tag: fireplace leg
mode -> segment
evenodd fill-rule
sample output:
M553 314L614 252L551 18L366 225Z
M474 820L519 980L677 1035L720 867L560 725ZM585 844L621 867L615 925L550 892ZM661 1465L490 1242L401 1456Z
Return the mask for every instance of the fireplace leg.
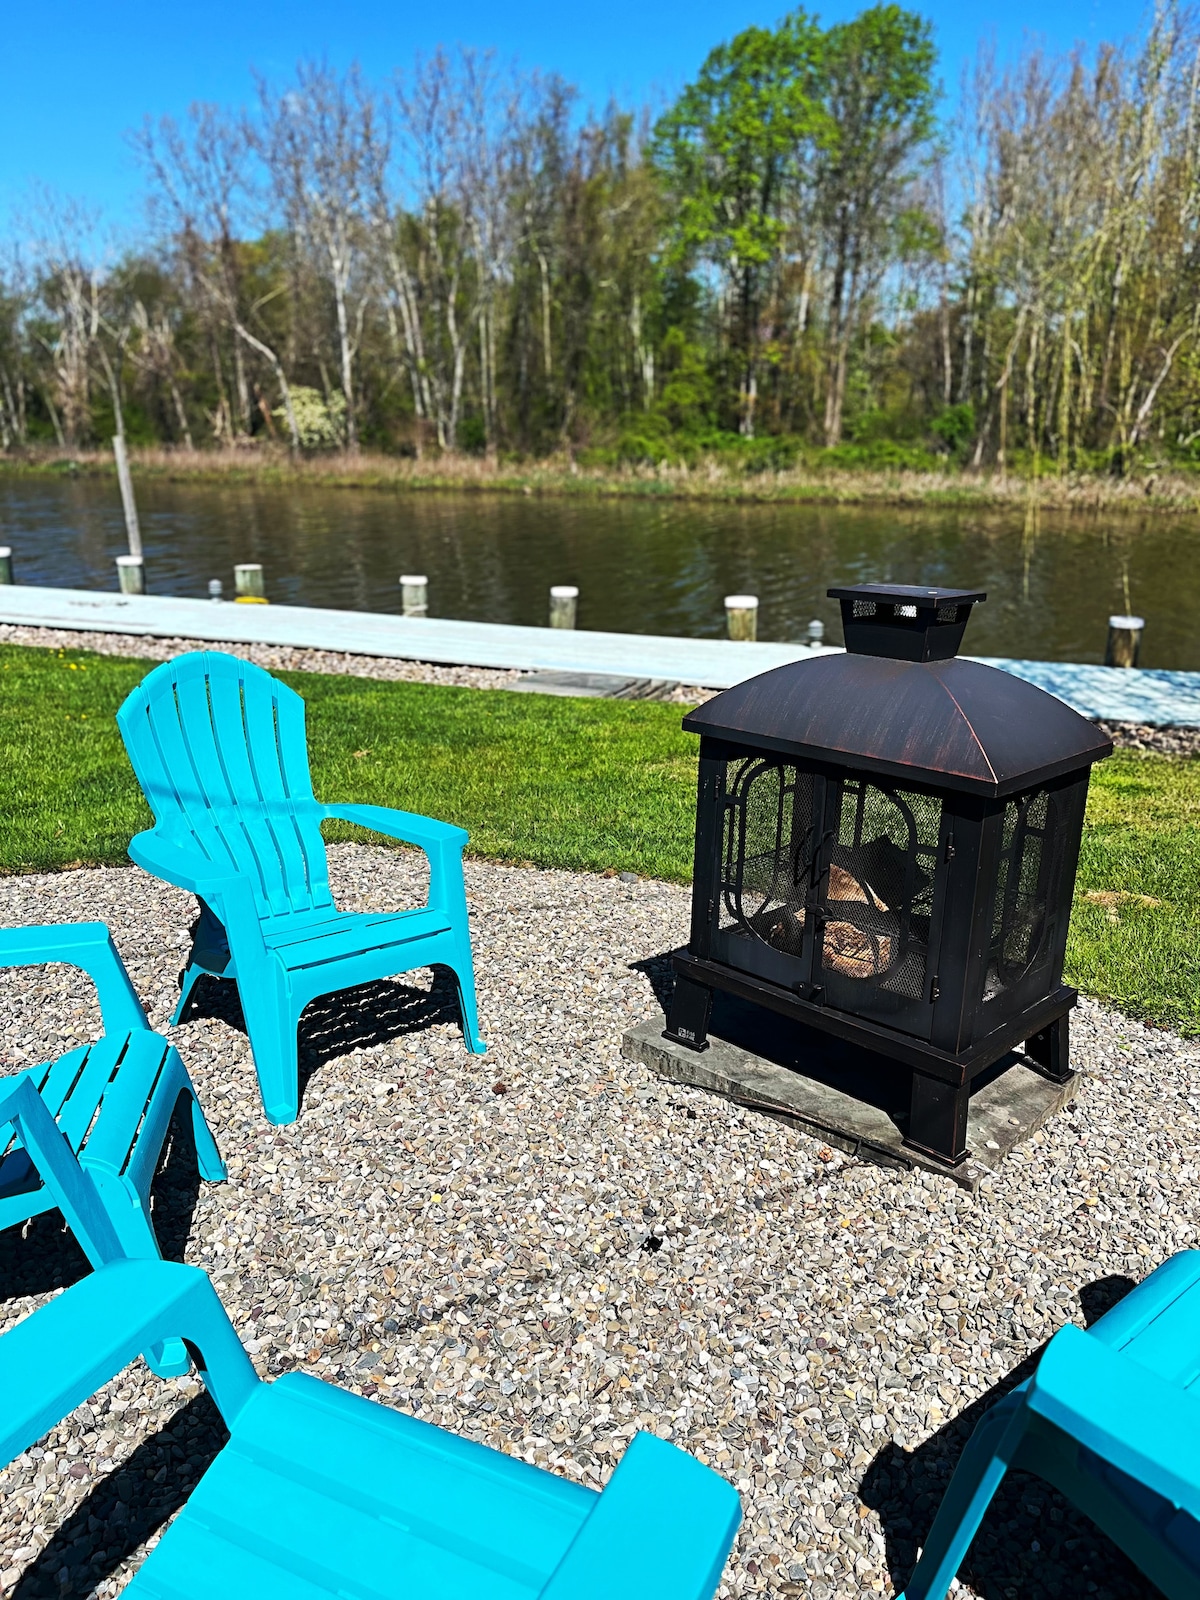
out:
M966 1140L969 1099L969 1085L956 1086L914 1070L911 1096L909 1125L905 1143L952 1166L958 1166L968 1155Z
M677 974L673 997L663 1037L699 1052L708 1048L707 1033L712 1001L712 990Z
M1026 1040L1026 1054L1043 1069L1045 1076L1055 1083L1066 1083L1071 1076L1069 1060L1069 1012Z

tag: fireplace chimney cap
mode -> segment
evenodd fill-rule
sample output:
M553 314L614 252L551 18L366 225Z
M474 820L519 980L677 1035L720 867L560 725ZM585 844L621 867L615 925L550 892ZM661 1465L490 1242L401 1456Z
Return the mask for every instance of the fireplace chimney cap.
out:
M840 602L846 649L851 653L918 662L949 660L957 654L973 604L986 600L985 592L899 584L867 584L829 588L827 594Z

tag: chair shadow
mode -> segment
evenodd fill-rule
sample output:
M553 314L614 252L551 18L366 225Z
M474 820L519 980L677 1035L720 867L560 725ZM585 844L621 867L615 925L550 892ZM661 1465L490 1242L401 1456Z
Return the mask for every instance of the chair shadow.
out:
M364 1050L425 1031L442 1021L459 1025L461 1019L456 978L449 968L434 966L432 986L426 990L394 978L379 980L323 995L310 1003L301 1016L298 1041L300 1102L308 1084L318 1070L332 1060L356 1050ZM249 1036L236 983L206 976L197 980L181 1022L210 1016Z
M96 1482L95 1487L60 1527L10 1591L8 1600L79 1600L118 1572L124 1562L182 1506L195 1484L229 1438L219 1412L210 1397L203 1391L180 1409L163 1428L137 1446L127 1460Z
M1161 1600L1159 1591L1089 1519L1049 1485L1031 1474L1015 1471L1007 1474L980 1526L958 1576L990 1600L1017 1593L1025 1600ZM980 1419L995 1403L1033 1374L1044 1346L913 1451L889 1443L876 1455L859 1485L861 1500L878 1514L886 1543L886 1558L897 1592L911 1574L962 1451ZM1128 1278L1110 1276L1083 1287L1079 1295L1087 1327L1135 1286Z
M56 1207L0 1232L0 1304L19 1297L40 1297L78 1281L91 1270L90 1263ZM174 1111L151 1191L151 1215L163 1259L182 1261L191 1232L201 1181L199 1174L190 1111L182 1096Z

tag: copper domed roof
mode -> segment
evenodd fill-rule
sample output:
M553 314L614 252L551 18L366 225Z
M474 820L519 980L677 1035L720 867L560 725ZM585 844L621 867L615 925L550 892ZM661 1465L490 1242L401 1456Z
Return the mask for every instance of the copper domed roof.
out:
M685 730L786 756L833 763L894 778L997 797L1023 790L1108 756L1113 743L1100 729L1054 696L1003 670L955 657L929 659L956 647L977 593L880 585L833 591L842 603L848 652L789 664L735 685L690 713L683 721ZM890 648L909 658L860 651Z

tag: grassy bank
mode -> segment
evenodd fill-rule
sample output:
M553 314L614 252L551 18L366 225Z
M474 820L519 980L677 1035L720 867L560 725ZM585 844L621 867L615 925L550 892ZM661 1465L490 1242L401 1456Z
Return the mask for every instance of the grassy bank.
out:
M314 784L319 797L399 806L452 820L469 829L475 854L579 871L629 870L677 882L690 878L696 742L680 730L680 708L652 703L575 700L295 673L287 678L307 699ZM1121 753L1095 770L1069 952L1068 979L1131 1014L1200 1034L1200 762ZM86 864L125 863L128 838L150 821L112 720L118 704L151 665L126 659L0 646L0 872L44 871ZM363 836L339 826L329 837Z
M257 447L238 450L190 451L151 447L132 452L135 476L172 482L224 482L289 485L300 484L400 492L448 491L602 498L638 498L747 503L872 504L950 507L1091 510L1104 508L1179 512L1200 509L1200 476L1176 471L1141 470L1123 478L1099 474L972 474L947 465L943 471L825 465L817 451L808 463L779 470L754 470L722 458L655 466L584 467L565 459L522 462L490 462L476 457L444 456L419 460L381 455L326 454L294 461L283 451ZM54 452L0 455L0 476L116 476L110 451Z

